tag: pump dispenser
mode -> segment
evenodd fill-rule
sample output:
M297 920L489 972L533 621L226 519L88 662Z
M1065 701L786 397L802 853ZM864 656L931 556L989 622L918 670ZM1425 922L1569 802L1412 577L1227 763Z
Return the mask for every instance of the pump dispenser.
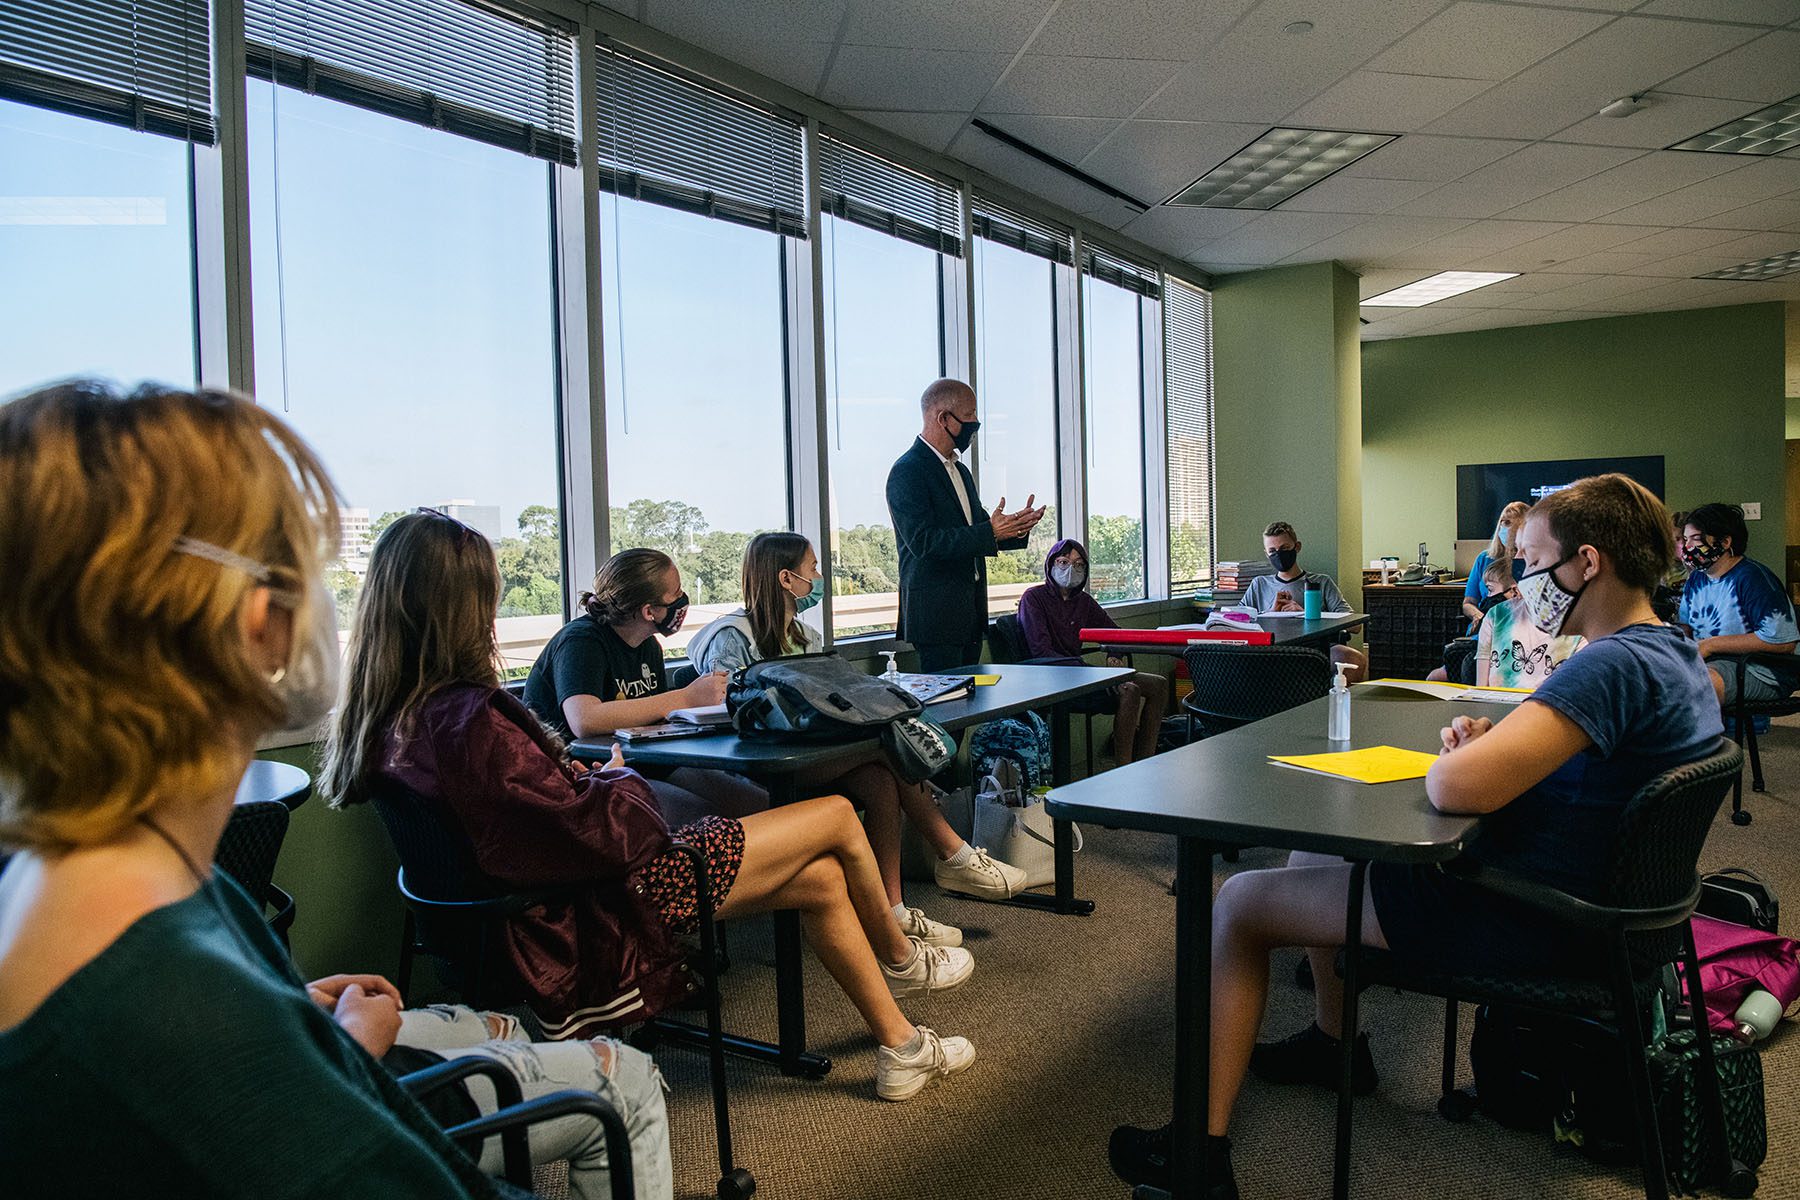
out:
M897 677L899 673L896 665L897 651L881 651L887 662L886 668L881 677L885 679L891 679Z
M1328 740L1335 742L1347 742L1351 735L1351 695L1344 672L1350 668L1350 663L1338 663L1335 668L1337 673L1328 696Z

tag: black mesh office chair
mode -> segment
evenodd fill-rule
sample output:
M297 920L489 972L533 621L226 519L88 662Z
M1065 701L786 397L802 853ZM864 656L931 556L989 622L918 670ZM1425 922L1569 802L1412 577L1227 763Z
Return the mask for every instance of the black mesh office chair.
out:
M430 801L407 788L389 785L376 789L371 797L401 861L397 882L406 906L398 984L403 995L408 993L414 952L423 952L436 959L467 1002L476 1007L497 1008L524 1002L505 957L501 933L505 920L558 900L557 891L510 892L481 873L466 836ZM689 856L701 888L700 924L707 1021L705 1034L721 1176L716 1191L721 1200L741 1200L755 1191L752 1173L734 1165L724 1064L725 1043L716 974L711 966L719 959L705 856L688 844L676 842L673 849Z
M1800 694L1767 701L1747 700L1744 695L1747 669L1754 664L1775 669L1793 662L1790 656L1749 655L1745 656L1723 656L1710 660L1709 665L1720 671L1735 671L1736 701L1725 706L1723 713L1728 731L1739 746L1747 749L1752 775L1752 790L1759 793L1765 790L1755 724L1755 718L1800 714ZM1753 819L1742 803L1742 774L1733 788L1731 819L1735 825L1748 826Z
M215 854L215 864L230 874L269 913L268 923L285 947L295 915L294 898L271 881L290 820L290 810L285 802L269 799L235 804Z
M993 618L987 627L986 638L992 661L997 664L1060 665L1080 666L1088 664L1081 657L1031 657L1022 626L1016 614L1003 614ZM1084 719L1084 743L1086 750L1086 773L1089 778L1095 774L1096 750L1094 735L1094 717L1116 713L1118 699L1109 691L1079 697L1069 703L1069 712L1081 714Z
M1504 1005L1568 1015L1617 1027L1633 1102L1646 1197L1662 1200L1669 1194L1655 1102L1651 1091L1642 1014L1658 994L1658 977L1666 963L1682 960L1697 1024L1703 1028L1705 1008L1689 918L1700 891L1697 860L1724 795L1741 771L1743 753L1723 738L1705 759L1672 770L1647 783L1625 806L1610 853L1605 894L1598 902L1582 899L1539 882L1495 870L1470 867L1459 873L1472 885L1528 906L1588 933L1593 938L1592 973L1575 976L1462 975L1398 961L1387 952L1364 948L1346 957L1345 979L1352 985L1380 984L1446 998L1440 1112L1451 1120L1465 1120L1473 1109L1466 1095L1455 1090L1457 1002ZM1702 1099L1714 1154L1711 1181L1733 1196L1748 1196L1756 1186L1755 1174L1729 1156L1712 1039L1700 1036Z
M1190 646L1184 656L1193 690L1183 701L1191 743L1197 721L1203 736L1212 736L1275 714L1324 696L1330 690L1332 670L1328 656L1315 649L1292 646L1241 646L1218 644Z

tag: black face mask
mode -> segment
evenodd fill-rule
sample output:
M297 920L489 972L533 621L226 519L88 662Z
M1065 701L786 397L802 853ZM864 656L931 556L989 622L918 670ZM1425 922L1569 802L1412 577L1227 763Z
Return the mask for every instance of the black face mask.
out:
M1267 557L1277 571L1283 573L1292 570L1297 560L1297 550L1291 547L1269 551Z
M665 606L665 614L662 620L654 623L653 628L664 637L671 636L679 630L685 618L690 602L688 595L682 590L675 599Z
M980 426L980 422L976 419L960 423L960 428L953 438L953 445L959 453L967 450ZM953 413L951 419L956 420Z

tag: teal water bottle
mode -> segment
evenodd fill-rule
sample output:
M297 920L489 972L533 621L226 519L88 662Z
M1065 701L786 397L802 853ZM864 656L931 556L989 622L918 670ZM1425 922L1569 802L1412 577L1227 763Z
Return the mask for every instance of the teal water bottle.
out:
M1322 614L1322 587L1319 583L1309 581L1305 589L1303 597L1303 618L1310 621L1320 619Z

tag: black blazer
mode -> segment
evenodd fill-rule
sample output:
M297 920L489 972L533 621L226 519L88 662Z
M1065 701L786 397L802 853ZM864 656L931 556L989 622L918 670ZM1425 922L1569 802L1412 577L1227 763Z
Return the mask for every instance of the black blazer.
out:
M900 569L899 636L915 646L978 641L986 627L986 557L1000 551L1025 548L1026 537L998 542L970 471L959 461L956 465L969 501L973 523L966 519L941 457L918 437L890 470L885 491L896 536Z

